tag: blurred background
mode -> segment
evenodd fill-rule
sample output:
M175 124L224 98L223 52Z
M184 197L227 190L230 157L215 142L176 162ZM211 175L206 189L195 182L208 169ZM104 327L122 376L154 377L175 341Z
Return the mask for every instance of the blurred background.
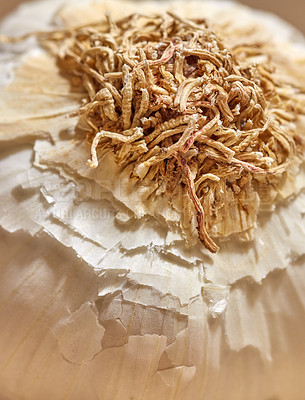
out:
M305 25L304 21L305 11L305 0L241 0L239 2L249 6L272 12L278 15L295 26L305 34ZM29 0L4 0L0 0L0 18L2 18L9 12L10 12L20 4ZM38 0L30 0L31 1L40 1Z

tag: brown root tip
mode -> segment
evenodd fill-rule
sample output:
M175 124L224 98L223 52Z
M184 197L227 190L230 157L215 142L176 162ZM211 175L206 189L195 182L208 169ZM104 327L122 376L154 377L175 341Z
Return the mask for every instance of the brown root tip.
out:
M209 236L204 236L203 238L201 234L199 234L200 241L203 243L207 250L214 254L217 253L220 248L219 247Z

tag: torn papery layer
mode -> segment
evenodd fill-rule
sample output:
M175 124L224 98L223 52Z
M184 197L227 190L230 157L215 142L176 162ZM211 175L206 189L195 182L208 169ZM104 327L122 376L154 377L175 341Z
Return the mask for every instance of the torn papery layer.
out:
M20 393L30 399L40 399L43 389L48 388L47 398L60 399L63 393L70 399L95 398L94 393L102 393L106 400L112 399L115 391L119 390L122 399L132 396L137 399L144 393L146 399L153 399L156 394L167 400L175 394L177 399L190 398L222 399L231 389L233 400L238 390L252 400L259 398L265 399L275 396L279 398L297 398L302 386L304 351L302 338L304 326L304 301L300 301L299 294L304 291L304 263L299 259L286 270L273 272L265 279L263 285L251 285L246 280L237 284L228 296L228 304L225 318L210 319L206 318L206 307L200 298L193 300L189 307L187 320L183 320L176 314L172 314L174 324L170 323L170 311L158 313L156 308L147 307L141 316L141 305L134 308L136 315L128 309L129 301L124 300L124 295L115 295L101 300L98 296L99 279L88 266L74 257L72 251L66 249L45 235L35 239L23 233L9 234L1 231L1 253L6 260L8 269L1 268L1 300L0 321L3 328L1 344L1 395L5 394L6 398L21 398L14 383L18 380ZM253 377L258 384L252 392ZM15 318L7 318L9 311ZM162 329L157 320L164 323ZM173 330L171 335L169 329L172 325Z
M1 225L8 233L1 230L0 305L0 396L9 400L59 400L65 397L72 400L119 399L151 400L188 399L202 400L243 399L299 399L305 390L303 380L305 353L303 335L305 322L303 293L305 280L304 247L305 230L304 226L305 202L304 191L290 201L281 205L272 213L259 216L255 239L247 243L234 239L223 243L222 250L214 257L199 246L186 248L181 232L175 225L177 215L173 212L169 229L160 221L144 217L139 204L137 219L127 210L131 200L116 184L115 168L108 169L106 179L87 172L85 144L71 141L71 127L60 126L61 135L53 126L51 134L56 144L41 139L35 143L35 156L31 144L24 147L4 145L0 163ZM67 152L55 160L54 153L55 146L64 146ZM305 182L300 176L296 184L300 189ZM34 136L27 126L22 135ZM73 150L77 156L75 163L70 156ZM208 3L207 10L219 7Z
M303 221L298 218L305 196L301 194L292 207L287 205L278 206L277 212L263 214L259 217L257 229L254 240L248 243L237 240L222 242L222 250L219 255L211 257L199 246L198 254L196 259L197 265L201 264L204 256L206 259L205 265L208 279L219 284L230 284L245 276L251 276L258 281L264 278L277 264L277 268L285 268L287 258L291 253L302 254L303 250L303 236L304 230ZM106 158L99 169L105 168L106 173L99 173L98 169L92 172L85 167L84 160L84 143L66 142L66 144L55 150L53 146L42 144L36 147L37 154L42 154L39 163L43 166L44 164L71 172L75 168L79 175L95 180L98 184L111 191L117 199L132 209L139 203L142 207L146 205L143 199L138 199L138 194L132 189L133 183L126 185L127 177L118 174L118 168L111 160ZM194 251L186 249L183 237L177 236L173 243L165 245L164 241L166 236L163 224L158 231L156 223L157 235L154 240L154 235L146 221L142 219L142 224L146 231L142 231L140 221L136 224L137 228L133 236L138 239L128 240L133 243L133 248L139 247L154 246L160 251L179 255L188 263L188 253L194 260ZM60 206L54 206L58 216L63 215L76 214L82 215L81 208L91 209L88 202L83 202L79 205L74 205L71 197L70 202L66 202ZM74 228L87 233L92 241L98 237L97 229L101 228L101 233L109 228L90 224L91 234L86 226L87 222L74 220ZM118 227L120 231L130 234L130 227L136 223L132 219L128 224ZM289 229L291 237L287 236L287 231L282 222L283 218L289 220L285 224L294 224ZM91 206L92 215L97 215L100 201ZM113 225L113 233L117 225L114 219L112 223L106 221L107 227ZM124 245L125 240L120 239L118 230L114 237ZM78 154L76 162L73 156L69 161L69 154ZM279 248L278 252L270 252L269 248ZM111 218L115 215L115 210L110 210L106 213L113 214ZM140 238L146 238L146 242L137 242ZM140 218L142 210L136 207ZM247 263L242 262L246 253ZM151 205L157 209L158 203ZM67 217L66 224L71 223ZM279 261L274 261L277 256ZM103 243L102 237L99 243ZM64 165L61 160L65 160Z
M30 167L31 161L31 150L24 150L15 154L19 158L14 163L14 169L12 170L12 155L5 157L2 163L2 172L11 169L12 174L3 178L3 188L7 188L9 183L14 186L13 175L22 185L25 193L21 189L8 193L3 193L3 207L8 207L2 218L2 225L11 230L10 226L15 225L15 230L20 229L30 230L29 226L23 224L20 215L29 220L31 225L39 224L34 232L48 229L53 236L55 227L61 227L66 233L57 238L65 243L70 243L81 257L88 257L88 253L83 254L82 246L77 250L77 239L97 249L90 253L90 257L95 256L94 268L98 272L103 264L107 268L121 268L121 258L125 257L126 268L132 274L136 273L139 264L139 273L145 274L151 272L152 265L156 264L156 271L163 270L158 265L163 265L166 271L166 256L170 257L169 271L177 270L177 277L180 271L189 274L190 270L197 271L199 267L204 268L204 274L212 283L228 285L246 276L250 277L259 282L274 268L285 268L287 258L299 256L304 252L303 244L304 224L301 216L304 208L304 194L299 195L296 200L288 205L279 207L275 213L261 215L258 222L258 233L254 241L247 243L235 240L224 242L221 253L211 258L201 246L195 249L186 249L182 238L178 236L169 243L166 239L169 232L155 221L144 218L138 221L133 219L123 225L115 221L117 210L107 199L92 200L84 199L82 191L78 192L80 188L73 182L68 182L53 172L38 170ZM183 277L178 295L184 297L187 293ZM143 268L140 257L137 263L132 262L143 255L148 263L148 271ZM82 180L82 187L90 187L88 181ZM199 294L195 290L189 294L189 298ZM279 249L275 252L269 252L269 247ZM18 202L25 194L26 199L19 203ZM68 232L72 235L76 239L70 239ZM184 265L189 268L180 268ZM18 216L15 220L14 215Z

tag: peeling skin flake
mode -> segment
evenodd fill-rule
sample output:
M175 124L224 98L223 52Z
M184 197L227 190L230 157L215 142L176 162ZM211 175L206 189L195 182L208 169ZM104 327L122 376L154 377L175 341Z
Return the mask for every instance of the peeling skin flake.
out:
M202 286L202 294L204 298L208 305L209 310L213 318L215 318L224 312L226 308L227 304L227 298L229 294L229 287L224 286L220 285L214 285L209 283Z
M59 338L59 349L63 357L69 362L79 364L91 361L102 349L101 343L105 330L103 327L98 325L97 316L89 303L84 303L81 308L70 315L63 328L63 332L57 331ZM88 331L90 331L90 336L88 336Z

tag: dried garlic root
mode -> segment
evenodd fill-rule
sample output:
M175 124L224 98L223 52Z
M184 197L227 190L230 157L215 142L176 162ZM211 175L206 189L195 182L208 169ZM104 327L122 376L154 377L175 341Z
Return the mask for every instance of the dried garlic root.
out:
M302 156L302 141L289 123L293 122L301 111L293 108L294 95L298 89L283 93L282 83L274 79L272 65L255 64L250 60L254 49L246 45L229 49L225 48L220 38L201 21L190 21L168 12L167 15L151 17L135 14L115 22L107 15L107 22L69 30L37 34L43 45L49 46L59 59L61 68L80 78L88 94L87 104L79 110L79 116L88 126L91 132L86 136L91 145L91 158L87 164L94 169L98 166L98 151L112 151L120 165L133 165L133 178L140 181L153 180L166 187L168 192L174 191L172 182L183 187L192 202L197 216L199 237L209 251L216 252L218 247L210 236L218 209L226 206L226 194L221 188L225 186L231 189L240 208L250 214L253 210L247 200L249 189L259 191L259 185L274 187L278 185L293 158ZM264 53L264 46L255 48L257 54ZM207 196L210 200L204 203Z

